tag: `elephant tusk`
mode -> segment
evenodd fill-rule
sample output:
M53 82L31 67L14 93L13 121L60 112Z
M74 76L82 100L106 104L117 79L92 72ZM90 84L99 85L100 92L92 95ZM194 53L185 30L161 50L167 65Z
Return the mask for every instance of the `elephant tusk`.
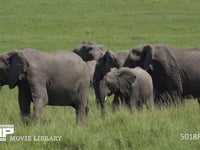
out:
M106 101L107 97L106 95L104 101Z

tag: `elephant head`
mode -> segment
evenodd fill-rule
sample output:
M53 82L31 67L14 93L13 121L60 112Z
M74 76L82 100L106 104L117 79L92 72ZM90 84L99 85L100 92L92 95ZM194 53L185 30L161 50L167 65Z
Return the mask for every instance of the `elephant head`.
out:
M103 78L106 74L107 73L112 69L110 68L118 68L119 66L118 62L117 64L117 59L114 53L110 51L107 51L104 55L103 57L99 58L99 60L97 62L94 73L93 78L93 86L95 91L96 99L96 100L98 104L101 98L100 97L100 96L102 92L101 90L104 89L100 87L101 81L102 83Z
M109 96L114 93L115 95L116 93L120 95L125 99L127 99L127 97L130 93L129 94L132 85L134 82L136 78L136 77L128 68L124 67L119 69L114 68L108 73L106 75L103 79L100 85L100 87L102 90L101 94L100 95L101 99L100 103L104 103L105 101L106 96Z
M137 66L139 66L146 70L152 70L153 72L153 65L152 65L155 53L155 51L153 47L149 45L145 46L140 46L131 50L128 56L128 57L125 62L124 67L129 67L133 68Z
M96 43L90 42L84 42L80 44L72 51L81 57L84 61L89 61L94 60L98 61L97 60L104 55L105 51L105 47L102 45L97 45Z
M175 101L181 97L180 94L183 91L182 86L182 81L179 69L179 64L176 57L175 53L175 48L171 47L172 46L160 45L148 45L144 46L140 46L135 48L131 50L127 59L124 65L125 67L129 67L133 68L137 66L139 66L149 72L153 80L154 87L154 91L156 102L160 103L167 103L170 101L174 102Z
M108 73L111 69L112 68L118 68L120 67L116 56L115 53L114 53L111 51L106 51L103 57L99 58L99 60L97 62L94 74L93 79L94 82L98 80L102 80L106 73Z
M5 54L1 54L0 57L0 82L1 86L5 85L9 85L10 90L11 89L14 88L17 84L18 79L19 80L22 80L25 76L28 66L28 62L26 60L23 56L22 52L17 51L13 51Z
M96 99L96 100L98 104L101 98L100 97L100 96L102 92L103 88L100 87L100 85L105 75L109 72L110 72L111 68L118 68L122 67L129 53L129 51L115 52L117 53L115 53L111 51L106 51L106 52L103 57L99 58L96 65L94 74L93 79L93 86L95 91ZM114 98L113 103L115 106L115 102L117 106L117 104L120 98L119 99L118 95L115 95Z
M136 77L127 67L125 67L118 69L114 68L110 71L112 72L107 73L103 80L103 84L104 82L107 86L109 90L110 91L106 94L109 95L109 93L113 93L120 92L122 95L126 93L127 95L129 90L130 89L133 82L135 81Z

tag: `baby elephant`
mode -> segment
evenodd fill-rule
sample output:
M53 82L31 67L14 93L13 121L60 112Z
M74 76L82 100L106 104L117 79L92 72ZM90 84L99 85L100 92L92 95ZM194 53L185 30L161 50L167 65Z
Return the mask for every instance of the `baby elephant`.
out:
M104 105L105 102L105 98L107 95L116 94L120 94L123 99L130 109L131 113L133 108L139 109L144 103L146 105L148 109L152 109L153 107L154 102L153 97L153 88L152 79L151 77L146 71L139 67L137 67L133 69L125 67L123 67L119 69L112 69L111 72L107 73L103 80L102 85L101 83L100 88L102 88L104 92L102 92L101 99L104 100L100 102ZM104 111L106 110L102 110L102 114Z

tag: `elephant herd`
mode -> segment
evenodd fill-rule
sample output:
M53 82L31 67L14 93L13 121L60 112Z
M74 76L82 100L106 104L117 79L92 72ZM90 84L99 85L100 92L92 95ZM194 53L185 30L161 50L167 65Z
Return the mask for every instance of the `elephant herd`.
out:
M180 49L165 45L144 45L138 46L130 50L124 50L120 52L115 52L108 50L102 45L91 42L83 42L76 47L72 52L66 51L60 51L53 53L48 53L33 49L14 50L9 52L0 54L0 86L8 85L10 89L18 87L18 100L21 116L24 123L30 122L30 106L33 101L33 118L37 120L39 119L43 109L46 105L59 106L72 106L76 111L76 119L77 123L84 123L89 110L88 105L88 90L91 85L94 89L96 98L96 103L101 106L102 114L105 114L105 101L107 96L114 94L112 105L115 110L120 104L126 104L130 110L142 108L143 104L150 110L156 105L177 105L182 103L185 97L190 96L197 98L200 104L200 92L198 88L200 87L200 48L184 49Z

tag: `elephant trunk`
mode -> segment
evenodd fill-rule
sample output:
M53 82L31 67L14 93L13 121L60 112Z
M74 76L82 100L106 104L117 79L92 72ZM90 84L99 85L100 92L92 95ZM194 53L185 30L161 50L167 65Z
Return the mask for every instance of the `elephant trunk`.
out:
M100 103L102 114L105 114L105 103L106 99L110 92L108 87L107 86L105 81L103 79L100 83L100 89L99 87L100 95Z

